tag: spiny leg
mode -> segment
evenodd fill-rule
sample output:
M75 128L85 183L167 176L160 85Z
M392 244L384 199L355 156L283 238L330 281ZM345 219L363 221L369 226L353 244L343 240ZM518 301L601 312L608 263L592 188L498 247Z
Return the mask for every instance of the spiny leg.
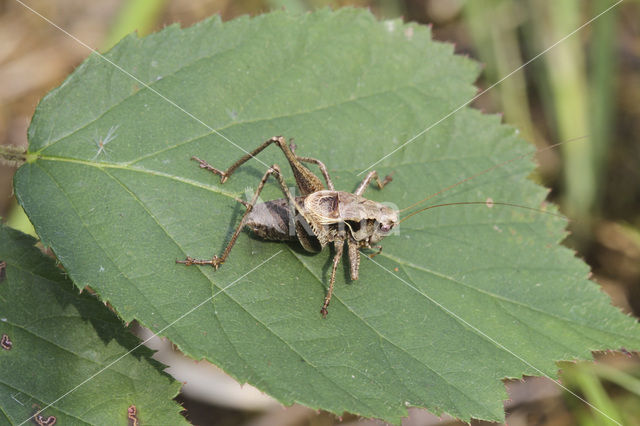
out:
M381 181L378 176L377 172L374 170L369 172L365 178L362 182L358 187L354 193L356 195L362 195L367 188L372 179L375 179L377 185L380 190L388 183L392 181L392 174L388 175Z
M212 166L203 160L193 156L192 159L199 162L201 168L206 169L220 176L221 178L221 183L224 183L236 169L250 159L254 157L268 146L275 143L282 150L290 165L301 193L301 195L305 195L325 189L319 178L316 176L299 161L286 143L283 137L279 136L270 138L250 153L245 155L233 164L225 171L220 170Z
M199 162L200 168L208 170L215 174L219 175L221 178L221 183L224 183L237 168L244 163L258 154L268 146L273 143L277 143L279 139L283 139L280 137L272 137L263 143L251 152L243 156L229 167L225 172L212 166L205 161L200 159L196 156L192 156L191 159Z
M340 260L342 256L344 244L344 240L338 240L334 242L335 254L333 260L332 270L331 275L329 287L327 294L325 298L323 306L320 312L323 316L323 318L326 318L328 311L328 307L332 296L334 285L337 267Z
M290 193L285 183L279 168L275 163L271 168L269 168L262 178L254 195L250 202L246 204L247 208L241 219L239 224L232 236L230 241L220 257L215 254L211 260L205 260L195 259L189 256L183 261L176 261L176 263L184 264L188 266L193 265L211 265L217 270L220 264L224 262L228 256L238 237L243 228L246 218L253 208L269 176L275 174L283 191L289 200L295 203L295 199Z

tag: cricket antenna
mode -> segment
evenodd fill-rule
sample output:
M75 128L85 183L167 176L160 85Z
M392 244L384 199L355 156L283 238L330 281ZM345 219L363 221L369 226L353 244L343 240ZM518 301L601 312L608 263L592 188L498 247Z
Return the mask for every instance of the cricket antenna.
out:
M438 204L425 207L411 213L401 219L398 223L400 223L413 216L424 211L438 207L450 206L459 205L484 205L490 208L495 205L499 205L513 207L533 211L568 220L565 216L559 214L536 208L525 206L520 205L512 203L500 202L495 202L489 198L487 201L455 202Z
M571 142L585 139L589 137L589 134L577 137L542 148L538 149L533 152L520 155L495 165L476 174L468 177L437 192L398 211L403 212L419 205L468 181L472 180L478 177L496 169L529 156L533 156L540 153L550 150L564 144ZM477 202L482 204L484 202ZM499 204L498 202L493 204ZM523 207L522 205L517 207Z

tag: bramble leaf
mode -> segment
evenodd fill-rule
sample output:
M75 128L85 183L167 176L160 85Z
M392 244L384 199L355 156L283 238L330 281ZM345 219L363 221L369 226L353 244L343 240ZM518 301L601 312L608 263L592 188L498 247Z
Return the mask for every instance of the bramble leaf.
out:
M44 244L52 248L78 287L91 286L103 300L109 301L125 321L136 320L167 337L191 357L211 360L242 382L249 382L286 404L297 402L338 413L346 411L398 423L410 405L463 418L502 420L505 391L500 379L525 375L556 375L556 360L591 358L590 350L621 347L640 348L639 328L634 320L621 314L587 277L589 268L557 243L566 235L562 219L521 209L473 205L444 207L427 211L402 223L399 234L385 238L383 253L371 261L363 256L359 280L350 283L344 258L327 320L319 312L328 282L331 257L329 249L313 257L296 245L262 241L244 232L222 268L177 266L175 259L220 255L244 208L233 199L256 187L268 164L279 163L293 186L292 176L280 151L270 147L238 170L225 184L189 159L195 155L223 169L273 135L295 138L299 155L314 157L326 163L338 189L353 191L364 175L359 173L433 124L429 130L375 166L381 176L394 172L394 179L384 190L368 189L367 197L405 207L485 169L533 150L497 118L466 108L439 122L475 94L476 63L453 54L452 46L432 41L429 28L397 21L378 22L367 11L349 9L296 15L280 12L223 23L215 17L185 30L172 26L150 37L125 39L105 56L139 81L94 55L40 103L29 131L30 153L38 157L17 172L15 190ZM547 191L526 179L534 165L522 158L433 197L430 203L492 200L539 207ZM268 184L262 199L282 198L278 185Z

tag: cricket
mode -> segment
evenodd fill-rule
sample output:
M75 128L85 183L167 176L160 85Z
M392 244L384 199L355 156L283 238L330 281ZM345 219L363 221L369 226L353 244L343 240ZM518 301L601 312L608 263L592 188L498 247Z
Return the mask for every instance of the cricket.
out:
M377 249L370 257L380 253L383 247L377 244L401 222L417 214L433 208L458 205L499 205L520 208L559 217L563 216L536 208L492 200L457 202L430 205L399 218L400 213L416 206L454 187L524 156L515 158L474 175L400 210L393 209L381 203L367 199L362 195L373 181L381 191L392 179L391 174L381 180L375 170L371 170L353 193L336 190L325 166L319 159L295 155L296 145L287 143L281 135L267 140L251 152L240 158L225 171L216 168L195 156L190 159L199 163L199 167L220 176L221 183L225 183L236 169L270 145L275 144L281 149L292 169L300 196L292 194L287 186L279 166L275 163L265 172L250 202L236 199L247 208L221 256L214 255L211 259L196 259L189 256L184 260L175 260L179 264L192 265L210 265L216 269L225 262L244 227L248 227L255 235L266 240L289 242L298 241L307 252L318 253L329 244L333 243L334 253L328 289L320 313L326 318L333 292L337 268L343 255L346 242L351 280L358 280L361 249ZM273 175L284 194L284 198L258 203L258 198L268 178ZM326 185L306 167L302 163L316 164L323 175ZM557 144L545 149L554 148Z
M295 144L288 145L281 135L267 140L251 152L242 157L225 171L220 170L194 156L192 160L197 161L200 167L220 176L221 183L225 182L237 168L270 145L275 144L281 149L289 163L294 175L299 195L294 196L286 185L281 170L277 164L272 165L263 176L250 202L239 201L247 208L221 256L214 255L210 260L195 259L191 257L176 262L187 265L210 265L216 269L226 260L242 230L246 226L258 236L266 240L285 241L298 241L307 252L318 253L331 242L335 250L328 289L320 313L326 318L334 287L336 273L346 242L352 280L358 280L360 260L360 249L383 249L377 243L390 233L399 222L399 212L383 204L366 199L362 195L373 180L380 190L393 179L390 175L381 180L375 170L369 172L354 193L336 190L325 166L319 159L295 155ZM261 203L256 202L268 178L274 175L286 197ZM306 167L302 163L317 164L323 176L327 186Z

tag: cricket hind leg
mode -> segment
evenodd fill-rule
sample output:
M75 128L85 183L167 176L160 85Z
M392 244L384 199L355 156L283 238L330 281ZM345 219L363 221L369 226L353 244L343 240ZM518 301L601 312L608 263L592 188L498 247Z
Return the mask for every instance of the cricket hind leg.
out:
M374 179L379 189L383 189L385 185L392 181L392 174L387 175L382 181L379 177L375 169L374 171L369 172L365 178L358 187L354 193L356 195L362 195L367 188L372 179Z
M252 210L269 176L273 174L277 179L284 193L287 197L292 205L299 208L294 198L287 187L279 167L274 163L267 171L262 178L255 193L250 202L245 204L247 208L244 213L228 244L219 258L216 254L209 260L195 259L189 256L184 260L175 262L189 266L194 265L210 265L217 270L220 264L224 263L230 252L237 240L246 222L247 217Z
M191 159L198 162L201 169L202 168L208 170L216 174L218 174L223 173L205 161L200 159L196 156L192 156ZM239 198L235 197L233 197L236 201L242 204L246 207L249 207L249 203ZM226 177L223 181L221 178L223 184L225 180L226 182Z
M255 149L249 153L243 156L229 167L228 169L224 171L216 168L211 165L205 161L200 159L196 156L192 156L191 159L198 162L200 167L220 176L221 180L221 183L225 183L227 180L236 169L250 159L254 157L267 147L272 144L278 142L278 137L272 137L263 143Z
M268 146L275 143L282 151L289 163L294 175L299 189L302 195L305 195L325 189L320 179L302 164L286 143L284 137L278 136L267 140L255 149L242 157L224 171L216 168L195 156L191 159L197 161L201 168L208 170L221 177L221 183L225 183L235 170L250 159L253 158Z
M332 268L329 286L329 288L325 297L324 303L320 311L324 319L328 313L328 308L333 292L337 267L343 254L344 244L344 240L338 240L334 242L335 253L332 264Z

